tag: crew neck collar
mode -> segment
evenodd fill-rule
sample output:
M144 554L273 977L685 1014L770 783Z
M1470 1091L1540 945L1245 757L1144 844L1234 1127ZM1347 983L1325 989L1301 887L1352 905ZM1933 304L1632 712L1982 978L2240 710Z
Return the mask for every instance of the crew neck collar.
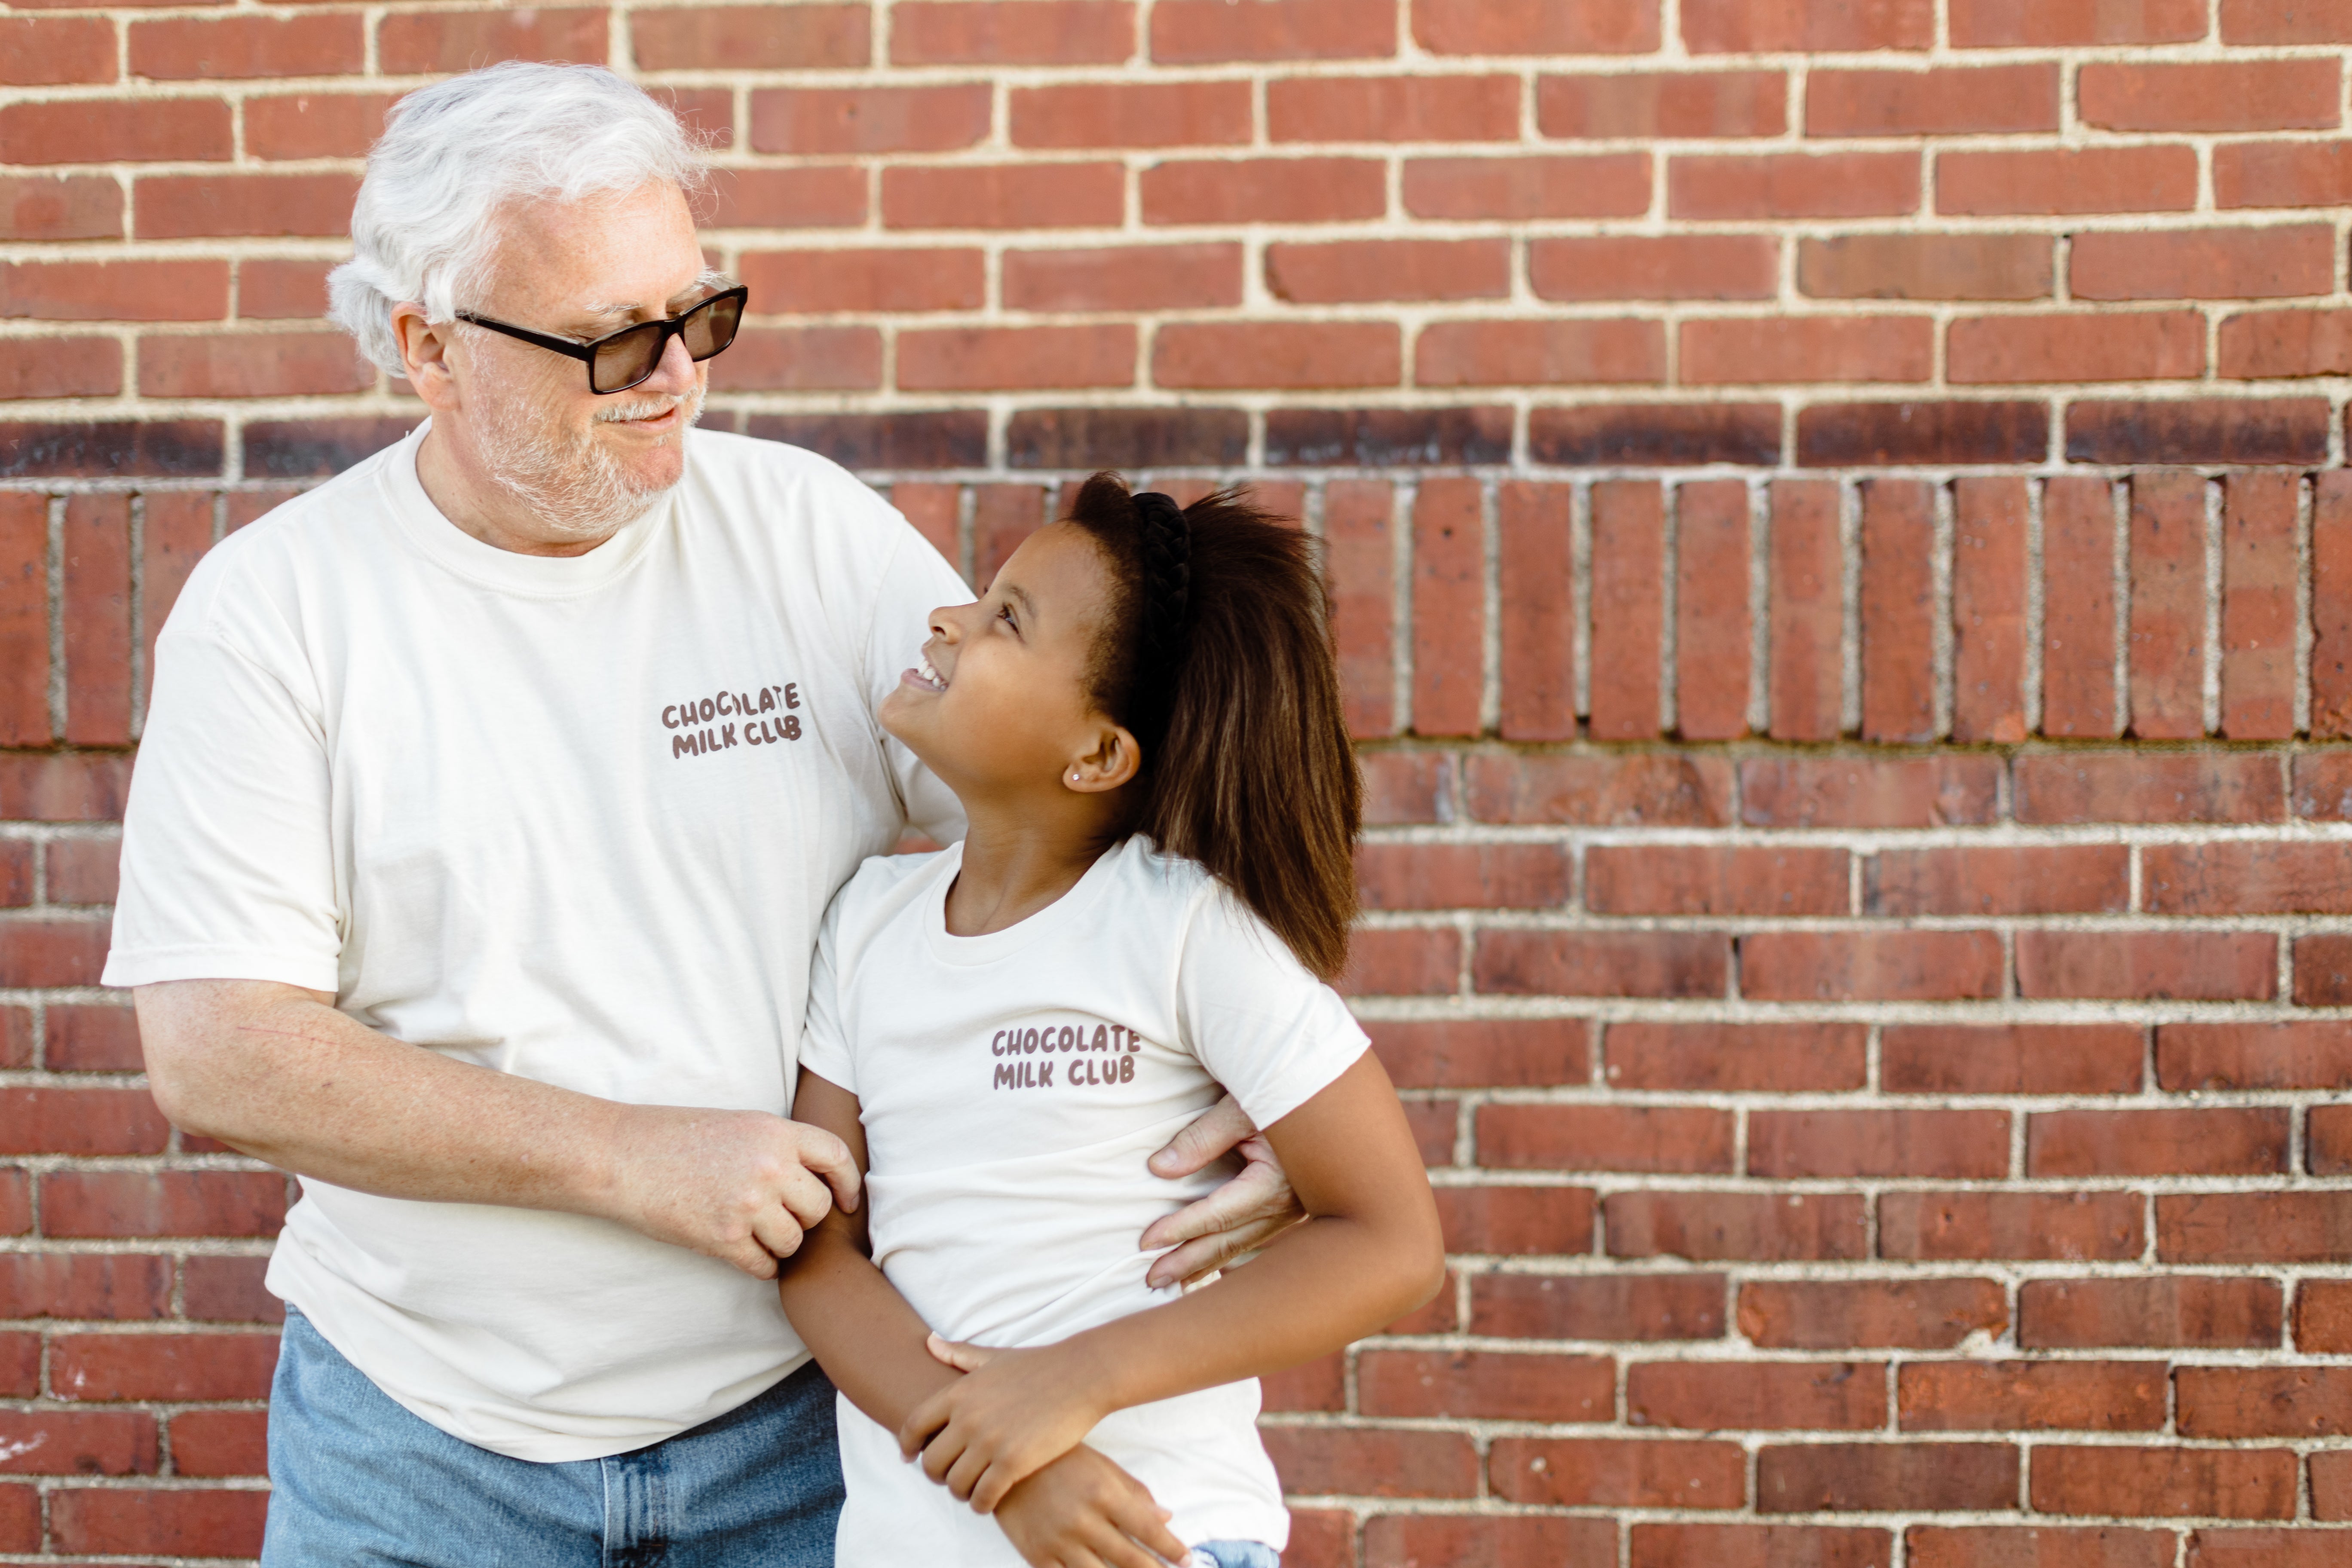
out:
M1101 854L1067 891L1048 905L1002 931L970 937L950 934L945 923L945 902L960 871L964 845L960 841L942 852L935 883L925 894L925 928L933 953L943 962L965 967L997 963L1043 940L1061 934L1090 918L1116 873L1117 865L1136 845L1132 837Z
M523 554L489 545L460 528L435 505L417 475L417 457L431 424L428 417L389 453L381 473L387 500L409 538L430 558L464 579L503 592L534 597L557 598L589 593L611 584L632 567L668 521L679 500L676 488L645 513L587 552L565 557Z

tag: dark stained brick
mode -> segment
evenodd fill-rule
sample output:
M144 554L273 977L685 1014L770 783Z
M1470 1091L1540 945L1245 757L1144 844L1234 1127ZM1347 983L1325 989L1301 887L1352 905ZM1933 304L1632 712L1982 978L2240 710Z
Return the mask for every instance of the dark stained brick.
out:
M340 472L405 437L413 422L397 417L301 421L268 421L245 426L246 473L250 477L294 479L325 476Z
M213 420L0 423L0 476L177 477L217 475L222 471L225 455L224 426Z
M1511 458L1511 411L1495 406L1427 409L1291 409L1272 411L1266 416L1265 458L1272 465L1360 467L1448 466L1505 463Z
M932 469L981 468L987 460L987 416L978 411L927 411L899 414L786 415L752 416L746 433L805 447L853 469Z
M1799 413L1799 464L1811 467L1887 464L2013 463L2039 461L2047 452L2048 412L2043 404L2028 402L1973 402L1931 403L1895 402L1820 405Z
M1248 415L1241 409L1181 408L1082 408L1028 410L1014 414L1007 430L1007 462L1016 468L1148 468L1174 466L1229 467L1245 460L1248 437Z
M2070 461L2092 463L2210 463L2295 464L2326 462L2328 444L2328 405L2324 398L2101 400L2074 403L2066 413L2066 456Z
M1772 403L1695 404L1648 404L1541 408L1530 412L1529 451L1534 462L1571 466L1678 466L1726 463L1764 467L1777 466L1780 458L1781 409Z

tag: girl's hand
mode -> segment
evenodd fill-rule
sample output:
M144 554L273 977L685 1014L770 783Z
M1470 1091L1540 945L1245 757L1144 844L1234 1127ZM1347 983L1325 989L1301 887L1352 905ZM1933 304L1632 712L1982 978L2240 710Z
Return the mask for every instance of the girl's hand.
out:
M1076 1447L1107 1412L1092 1398L1087 1380L1060 1347L1009 1350L950 1343L934 1333L926 1342L934 1357L968 1373L927 1399L909 1415L898 1432L903 1456L911 1461L919 1453L926 1474L982 1513L993 1513L1014 1486Z
M1092 1448L1080 1444L1011 1489L993 1517L1031 1568L1157 1568L1186 1561L1188 1551L1167 1529L1168 1511L1160 1508L1148 1490L1118 1465Z

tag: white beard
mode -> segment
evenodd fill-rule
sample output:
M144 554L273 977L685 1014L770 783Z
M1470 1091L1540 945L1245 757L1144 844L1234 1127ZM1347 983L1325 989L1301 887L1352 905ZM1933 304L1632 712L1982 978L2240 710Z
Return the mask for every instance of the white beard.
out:
M676 483L644 486L594 437L593 428L552 433L533 416L534 405L527 396L502 395L488 400L478 416L477 438L482 459L493 482L532 510L546 529L567 539L601 540L644 515ZM673 405L683 405L686 426L692 426L701 413L705 395L699 386L688 398L629 398L596 414L598 423L658 416Z

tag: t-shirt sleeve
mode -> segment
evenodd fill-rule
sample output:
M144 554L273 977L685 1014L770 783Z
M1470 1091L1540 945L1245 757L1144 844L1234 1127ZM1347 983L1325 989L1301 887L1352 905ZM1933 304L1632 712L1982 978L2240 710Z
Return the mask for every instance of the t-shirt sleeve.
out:
M800 1070L813 1073L854 1094L856 1089L852 1054L840 1020L839 1003L838 942L844 905L850 893L846 885L835 898L822 923L812 967L799 1058Z
M330 777L324 733L314 707L265 666L211 634L167 626L157 646L155 685L126 811L120 889L104 984L119 987L191 978L275 981L330 994L338 992L341 933L331 845Z
M975 597L950 564L919 533L901 521L902 537L879 584L869 625L866 661L870 681L869 700L876 710L898 684L902 672L915 663L926 637L929 613L938 606L970 603ZM966 830L961 805L953 794L898 741L885 735L886 752L910 825L942 845L961 839Z
M1275 932L1221 885L1201 900L1188 927L1178 972L1179 1003L1191 1050L1213 1077L1231 1092L1258 1127L1270 1126L1329 1085L1360 1058L1370 1042L1336 992L1311 975Z

